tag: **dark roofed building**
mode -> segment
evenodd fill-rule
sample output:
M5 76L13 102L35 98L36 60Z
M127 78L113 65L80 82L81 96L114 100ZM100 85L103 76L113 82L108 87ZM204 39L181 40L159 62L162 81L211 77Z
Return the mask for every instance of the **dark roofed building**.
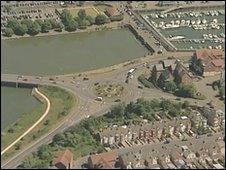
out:
M73 166L73 155L71 151L67 149L65 151L60 153L56 160L54 161L55 167L57 167L59 169L71 169Z

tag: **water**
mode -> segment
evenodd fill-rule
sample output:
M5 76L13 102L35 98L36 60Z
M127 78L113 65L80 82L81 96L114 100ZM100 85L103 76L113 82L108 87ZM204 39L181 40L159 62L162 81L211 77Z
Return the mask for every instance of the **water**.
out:
M222 37L220 35L221 33L225 33L225 26L221 25L219 30L215 29L205 30L196 30L191 27L184 27L164 29L159 29L162 34L167 38L171 36L184 36L186 40L187 39L200 39L204 40L203 38L203 34L214 34L218 36L218 37ZM149 14L149 20L151 20L157 23L158 24L162 21L166 22L164 23L169 23L174 20L174 22L177 20L181 21L182 20L186 20L184 21L191 20L189 21L193 20L196 21L199 19L201 20L206 19L208 24L209 23L213 21L213 19L217 19L219 24L220 23L225 23L225 14L220 14L217 16L209 16L204 14L201 16L195 17L191 17L190 15L183 13L180 18L169 16L166 18L159 18L153 19ZM221 45L223 49L225 48L225 44L222 42L217 42L205 40L205 42L203 43L199 43L191 42L185 41L187 42L179 41L180 42L170 41L179 49L191 49L192 46L194 49L207 48L211 45L214 49L217 46ZM184 9L183 12L187 12ZM205 10L202 10L203 13Z
M43 37L25 38L17 40L7 40L3 41L1 46L2 56L2 67L1 69L2 73L11 73L28 75L32 75L65 74L90 70L112 65L116 64L144 56L144 54L149 51L139 43L128 29L122 29L120 30L108 30L99 32L83 33L69 34Z
M14 122L20 117L20 115L26 112L29 112L37 107L41 106L41 103L35 98L29 93L31 93L31 89L18 88L8 87L1 87L1 131L4 130L5 127Z

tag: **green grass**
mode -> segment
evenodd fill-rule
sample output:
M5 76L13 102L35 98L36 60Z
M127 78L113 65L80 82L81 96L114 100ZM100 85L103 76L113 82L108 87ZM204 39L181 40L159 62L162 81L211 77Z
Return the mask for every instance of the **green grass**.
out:
M123 93L124 90L124 87L122 85L118 84L114 84L106 83L107 84L102 84L94 85L94 89L96 94L99 96L106 97L111 97L109 98L119 96Z
M85 7L86 15L90 15L91 17L95 18L98 14L94 9L90 8L86 8ZM74 8L70 8L67 10L69 10L73 17L77 17L78 15L78 11L81 9L76 8L78 9Z
M61 123L67 116L71 108L76 102L76 100L74 96L68 92L63 89L56 87L44 86L40 86L38 90L49 98L51 105L50 111L44 120L39 124L28 134L24 137L22 141L21 141L17 143L21 143L21 148L25 147L29 144L33 142L42 136ZM38 108L30 113L25 114L17 121L20 128L16 127L14 133L7 133L3 136L2 137L2 147L7 146L13 141L17 138L25 131L36 121L40 118L46 108L46 104L43 104L42 107ZM15 146L9 150L2 156L2 160L4 160L10 157L16 153ZM49 120L49 124L45 124L47 120Z
M107 5L102 4L100 5L95 5L95 8L102 12L105 12L107 7L110 7Z

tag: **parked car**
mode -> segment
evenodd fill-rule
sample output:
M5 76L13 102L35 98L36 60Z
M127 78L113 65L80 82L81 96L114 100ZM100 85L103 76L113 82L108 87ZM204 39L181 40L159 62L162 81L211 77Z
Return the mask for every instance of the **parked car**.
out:
M143 87L139 85L138 88L143 89Z
M89 80L89 78L85 77L83 79L84 81Z

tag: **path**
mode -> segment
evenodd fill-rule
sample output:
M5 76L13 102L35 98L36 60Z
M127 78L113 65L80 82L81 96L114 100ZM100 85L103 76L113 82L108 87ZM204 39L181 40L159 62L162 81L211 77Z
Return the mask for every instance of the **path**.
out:
M50 108L50 102L48 98L43 94L36 89L38 88L36 88L34 89L36 93L45 99L47 103L47 107L46 110L40 119L32 126L24 133L16 140L2 151L1 150L1 155L2 155L13 146L19 141L26 135L36 127L46 116L49 112Z

